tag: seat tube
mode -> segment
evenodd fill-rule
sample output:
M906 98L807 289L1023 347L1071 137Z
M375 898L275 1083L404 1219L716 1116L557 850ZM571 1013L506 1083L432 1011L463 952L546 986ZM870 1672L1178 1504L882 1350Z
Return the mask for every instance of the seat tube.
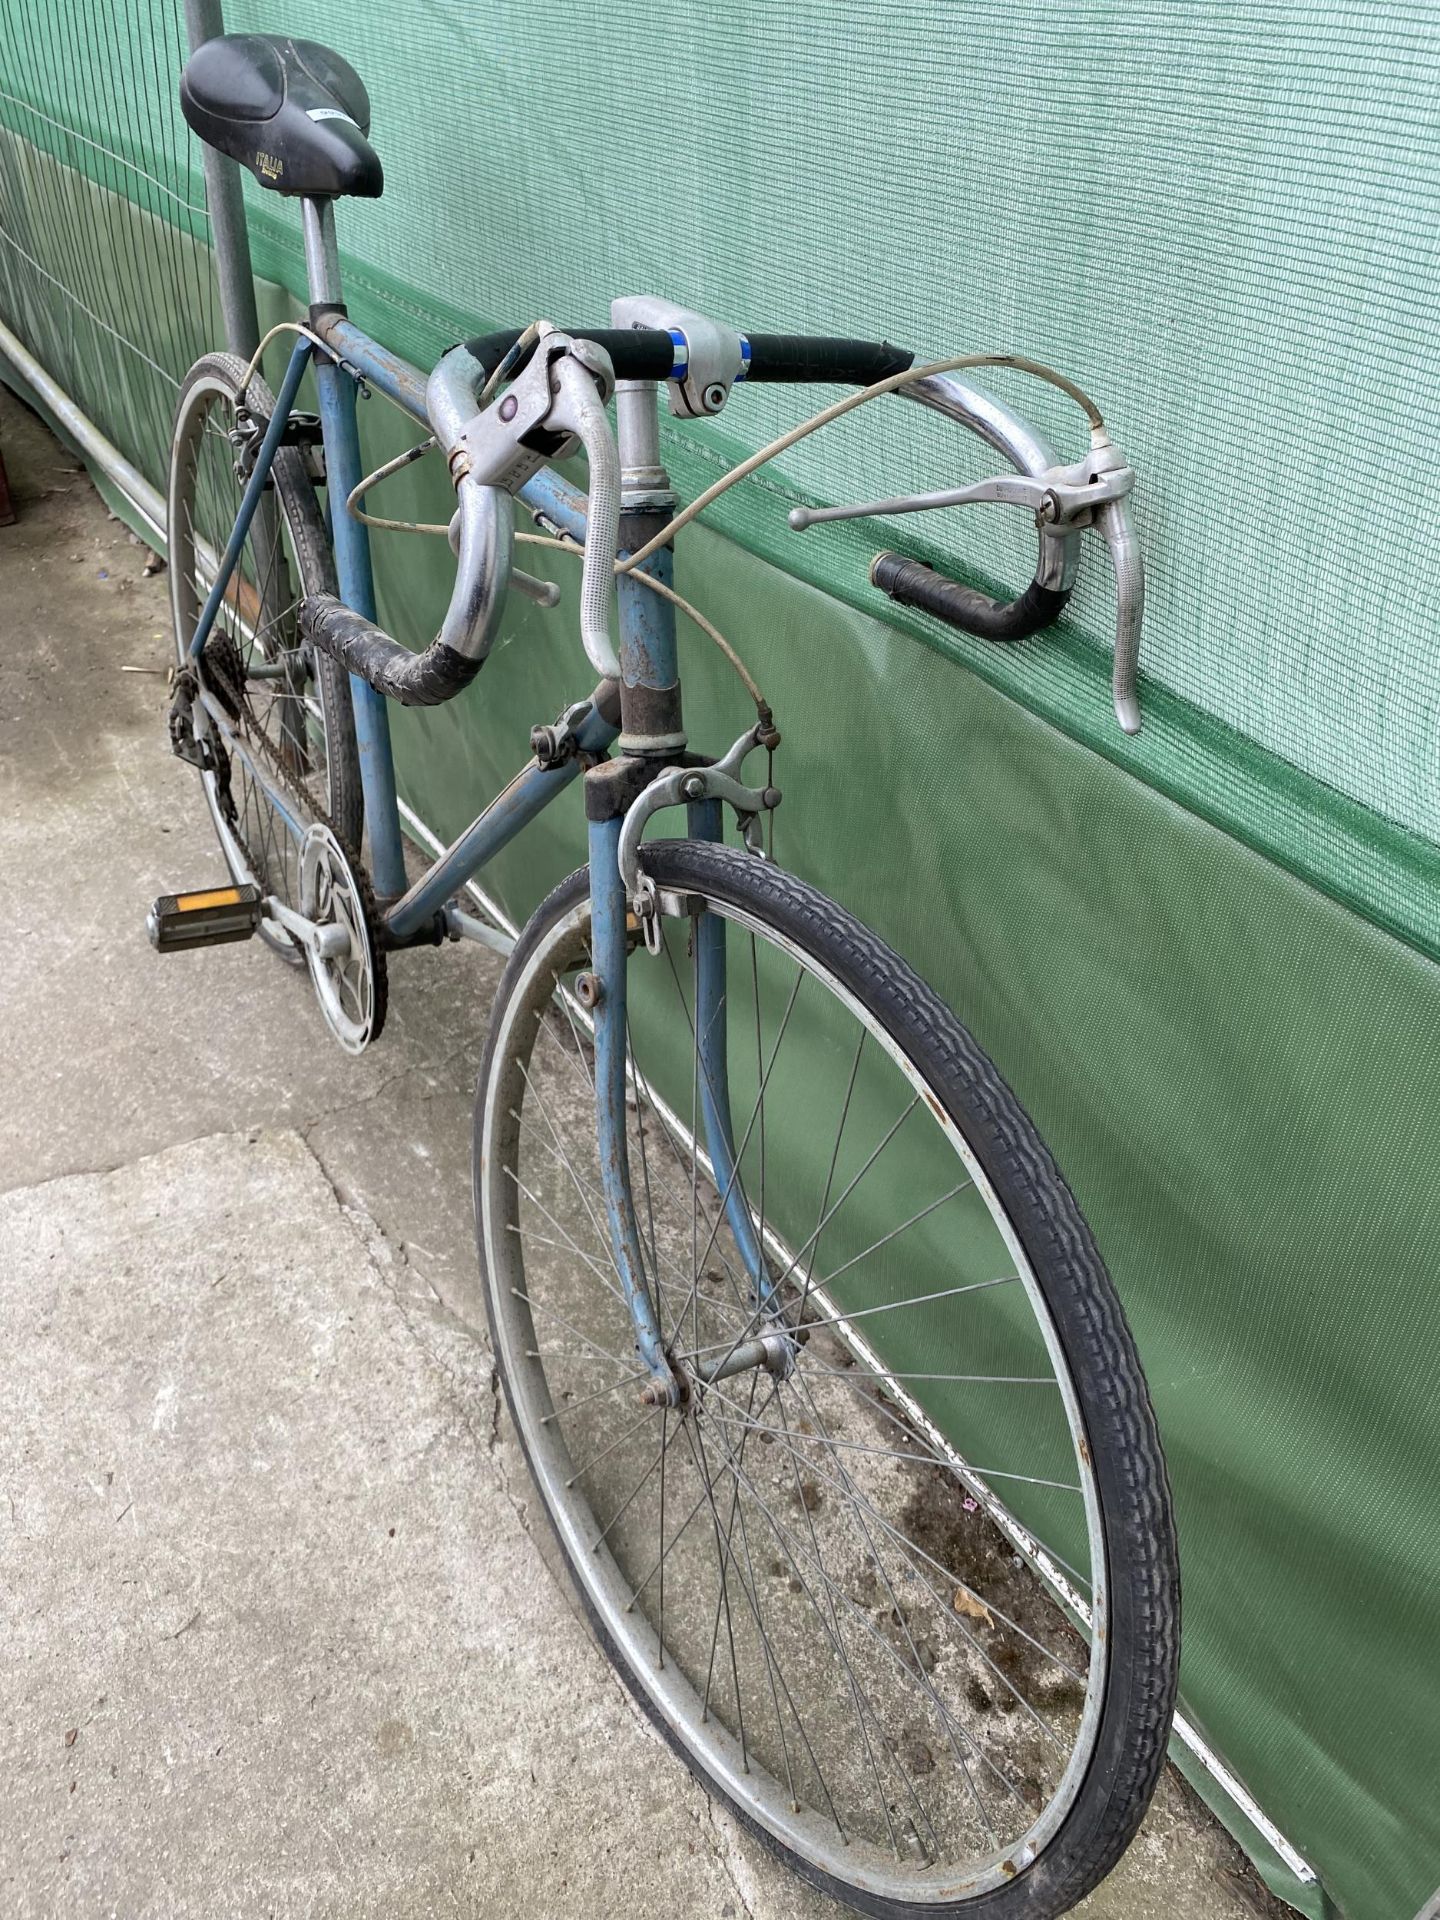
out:
M340 597L350 608L373 622L377 616L367 528L346 511L347 498L363 477L356 416L356 383L334 360L317 351L315 373L324 441L331 531ZM404 895L406 883L387 706L384 696L354 675L350 683L374 889L382 903ZM307 199L302 202L307 273L312 307L343 311L331 202Z

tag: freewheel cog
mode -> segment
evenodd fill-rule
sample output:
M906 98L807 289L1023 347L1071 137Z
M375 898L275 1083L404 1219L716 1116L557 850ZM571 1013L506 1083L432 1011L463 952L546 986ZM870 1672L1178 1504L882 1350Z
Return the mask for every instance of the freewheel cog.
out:
M305 950L311 977L327 1026L345 1051L357 1055L381 1035L388 1001L386 957L373 890L361 861L349 852L328 825L317 822L308 829L300 849L299 911L320 928L339 927L347 938L335 954L319 953L308 943Z

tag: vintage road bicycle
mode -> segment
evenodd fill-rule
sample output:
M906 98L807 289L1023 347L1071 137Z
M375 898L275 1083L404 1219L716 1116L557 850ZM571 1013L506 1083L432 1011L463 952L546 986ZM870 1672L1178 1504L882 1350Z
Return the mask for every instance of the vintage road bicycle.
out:
M1032 585L1004 606L897 552L878 556L871 577L891 597L998 641L1036 632L1065 605L1085 528L1107 543L1117 583L1116 713L1133 731L1142 586L1128 500L1133 475L1078 387L1013 355L965 355L923 367L887 343L748 334L656 298L617 298L605 330L535 324L452 348L425 378L351 324L340 296L334 201L382 190L364 86L343 59L312 43L242 34L201 46L181 80L190 125L274 191L300 197L311 304L277 394L238 356L207 354L183 382L167 498L176 655L169 723L174 751L197 768L230 881L155 902L149 928L162 951L255 937L308 972L329 1031L351 1053L380 1037L390 951L470 937L509 949L478 1077L473 1155L476 1232L495 1361L537 1490L600 1644L664 1740L738 1820L809 1880L867 1914L1043 1916L1065 1912L1114 1865L1136 1830L1162 1770L1176 1687L1179 1574L1164 1462L1134 1343L1094 1239L1035 1127L951 1009L878 937L767 854L764 829L781 795L746 765L780 744L774 716L734 649L672 586L672 538L723 487L840 413L893 394L976 432L1012 471L946 492L792 513L793 525L999 500L1035 515L1041 556ZM512 591L552 605L560 590L513 564L524 540L579 560L581 641L599 684L531 734L529 759L510 784L412 884L405 872L386 703L438 704L470 684L495 641ZM433 446L454 482L455 587L438 637L414 654L376 626L365 496L381 478ZM855 388L679 510L661 459L657 406L703 421L761 381ZM588 829L588 864L556 888L512 941L469 909L466 883L578 780ZM756 704L756 722L718 757L692 749L682 722L677 614L722 646ZM1068 464L1013 410L956 376L981 364L1015 365L1063 388L1088 414L1090 448ZM424 427L423 445L365 476L354 404L364 384ZM554 465L582 452L589 472L583 494ZM318 394L318 420L295 411L307 370Z

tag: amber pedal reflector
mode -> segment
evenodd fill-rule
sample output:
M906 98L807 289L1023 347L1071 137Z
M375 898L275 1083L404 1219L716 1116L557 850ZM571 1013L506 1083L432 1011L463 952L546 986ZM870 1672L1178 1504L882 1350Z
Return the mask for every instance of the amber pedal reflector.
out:
M240 904L242 897L240 889L234 886L201 892L183 894L175 897L174 906L176 911L183 913Z

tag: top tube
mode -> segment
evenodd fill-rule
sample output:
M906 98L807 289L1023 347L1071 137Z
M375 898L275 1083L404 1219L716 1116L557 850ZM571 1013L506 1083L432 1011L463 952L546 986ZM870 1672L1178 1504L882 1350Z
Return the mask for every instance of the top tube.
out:
M426 403L427 378L417 368L384 347L343 315L332 313L321 316L313 330L335 352L343 366L353 370L411 415L421 426L430 426ZM519 491L517 497L533 511L538 512L565 533L583 544L587 525L587 496L549 468L543 466Z

